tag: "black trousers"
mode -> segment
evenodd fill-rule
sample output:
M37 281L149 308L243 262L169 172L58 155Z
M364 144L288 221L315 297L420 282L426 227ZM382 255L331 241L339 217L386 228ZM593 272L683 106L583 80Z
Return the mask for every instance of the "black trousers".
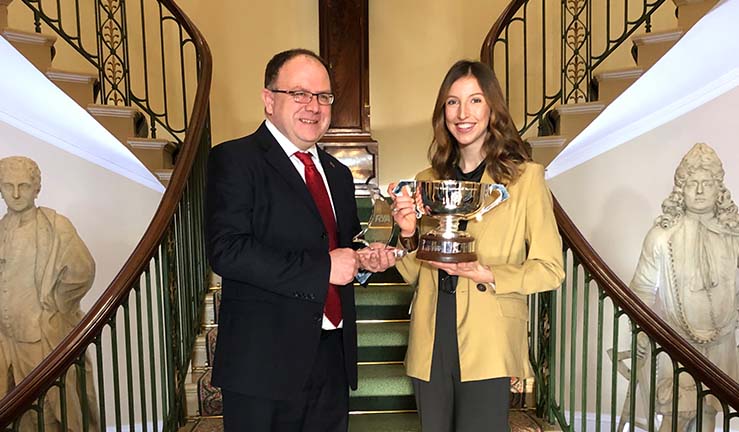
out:
M271 400L223 390L223 415L225 432L346 432L348 428L348 403L349 391L344 364L342 334L341 330L322 331L321 340L316 358L308 381L304 389L289 400Z
M510 400L510 377L465 382L461 382L456 327L456 295L440 291L437 305L435 337L433 351L430 382L426 382L418 379L412 379L419 415L423 432L500 432L509 430L508 415Z

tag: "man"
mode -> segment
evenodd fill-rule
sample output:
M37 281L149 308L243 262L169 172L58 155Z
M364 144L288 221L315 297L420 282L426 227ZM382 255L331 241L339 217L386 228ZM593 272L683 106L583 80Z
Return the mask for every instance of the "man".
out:
M676 170L674 190L662 204L663 213L646 236L637 268L630 286L650 306L676 331L699 351L735 380L739 380L739 363L737 359L737 343L735 335L739 304L739 293L736 286L737 268L739 264L739 214L728 190L724 185L724 172L721 161L713 150L704 143L695 145L685 156ZM666 356L659 355L655 393L658 412L664 415L659 431L671 431L673 422L677 422L677 431L686 430L696 420L697 402L696 386L693 379L683 374L679 381L678 413L673 413L673 364ZM696 430L714 431L716 412L722 408L710 397L703 405L702 427ZM639 341L638 356L641 364L648 364L647 339L643 336ZM647 388L649 381L649 366L641 368L639 380ZM642 394L648 393L642 388Z
M349 247L360 230L350 170L316 145L330 125L333 96L326 62L309 50L295 49L276 54L267 65L262 96L266 120L252 135L215 146L210 153L206 211L207 250L212 269L224 279L212 381L223 391L224 425L226 432L314 431L318 432L347 431L348 389L357 386L355 309L352 282L360 265L370 271L382 271L394 263L393 252L381 248L356 252Z
M9 157L0 160L0 193L7 206L7 212L0 221L0 398L30 373L45 356L49 354L79 321L83 315L79 302L92 286L95 270L94 260L69 220L51 209L34 206L41 187L41 173L36 163L25 157ZM94 390L89 386L86 396L80 389L75 368L71 368L66 377L66 413L69 431L83 430L81 405L85 396L92 423L90 430L97 430L96 404ZM50 390L47 395L44 411L45 430L61 430L62 408L58 390ZM21 431L37 430L37 413L28 413L21 422ZM87 382L92 384L91 368L87 367Z

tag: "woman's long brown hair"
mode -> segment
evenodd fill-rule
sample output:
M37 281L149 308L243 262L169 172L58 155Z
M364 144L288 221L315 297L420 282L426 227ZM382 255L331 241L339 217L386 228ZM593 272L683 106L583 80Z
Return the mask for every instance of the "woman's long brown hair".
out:
M453 65L447 73L440 87L436 101L432 119L434 138L428 150L428 155L435 174L441 179L449 179L454 177L454 168L459 162L459 144L447 128L445 122L445 105L451 86L460 78L471 76L476 79L491 110L487 137L483 145L483 151L485 155L486 170L496 182L508 185L516 181L521 173L521 163L531 160L531 155L522 140L511 118L499 83L493 71L483 63L461 59Z

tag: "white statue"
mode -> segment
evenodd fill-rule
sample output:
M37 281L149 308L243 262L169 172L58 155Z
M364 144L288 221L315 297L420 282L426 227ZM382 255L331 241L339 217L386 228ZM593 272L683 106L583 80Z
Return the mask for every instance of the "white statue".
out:
M675 172L673 191L662 204L663 213L657 220L646 236L639 261L630 288L678 333L711 361L735 380L739 380L739 369L736 335L739 301L736 282L739 252L739 216L737 208L723 182L724 172L720 159L708 145L700 143L695 145L684 157ZM656 398L657 413L665 414L659 431L672 431L673 366L666 356L660 354L657 367ZM681 373L678 398L677 431L695 430L696 404L696 389L693 379ZM703 409L703 431L714 431L716 411L722 409L713 398L708 398ZM642 363L640 384L649 382L644 375L650 370L645 339L639 341L639 355Z
M70 331L81 319L80 301L92 286L95 270L94 260L69 220L51 209L36 206L35 201L41 189L41 173L35 161L24 157L9 157L0 160L0 193L7 206L7 212L0 220L0 398L24 378ZM82 431L81 398L87 396L92 431L97 429L96 399L92 384L91 367L86 361L86 376L88 387L84 393L80 391L76 369L72 367L66 376L66 404L68 431ZM45 431L61 431L61 402L58 389L52 388L47 394L44 409ZM30 412L21 421L20 431L37 430L37 414Z

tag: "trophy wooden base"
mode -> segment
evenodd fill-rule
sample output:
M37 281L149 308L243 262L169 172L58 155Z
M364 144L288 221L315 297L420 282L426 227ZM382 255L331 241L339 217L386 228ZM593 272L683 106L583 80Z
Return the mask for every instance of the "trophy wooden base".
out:
M449 239L438 235L429 233L421 236L418 250L416 254L416 258L422 260L449 263L471 262L477 260L477 256L475 252L474 238L470 236L462 236Z

